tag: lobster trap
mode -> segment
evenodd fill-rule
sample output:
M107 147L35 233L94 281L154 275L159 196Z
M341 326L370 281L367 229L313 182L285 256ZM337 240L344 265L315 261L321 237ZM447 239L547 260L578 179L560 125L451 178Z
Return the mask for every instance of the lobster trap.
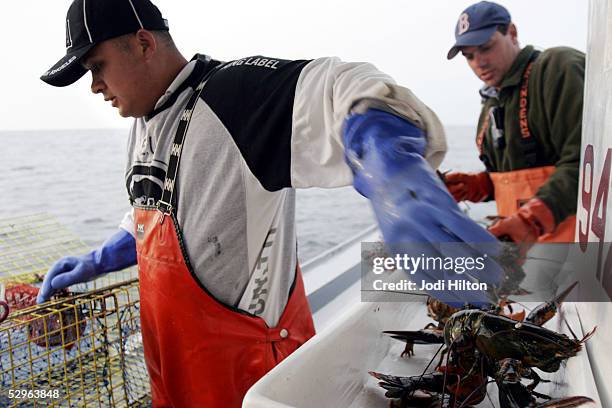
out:
M0 299L10 306L8 315L0 325L0 407L65 407L82 406L103 407L150 406L149 381L145 366L140 326L140 301L135 268L111 274L91 282L70 287L74 292L60 294L50 301L40 305L35 305L36 286L52 264L62 256L83 254L90 249L49 216L39 215L0 221ZM0 307L0 321L4 316Z

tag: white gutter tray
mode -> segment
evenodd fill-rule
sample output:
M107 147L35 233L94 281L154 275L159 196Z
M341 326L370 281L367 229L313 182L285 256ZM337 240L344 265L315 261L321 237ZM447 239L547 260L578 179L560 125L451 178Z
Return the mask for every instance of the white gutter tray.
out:
M402 343L382 334L382 330L419 330L432 321L427 317L424 302L392 302L387 303L359 303L339 319L309 341L254 385L244 399L243 407L252 408L311 407L375 407L386 408L388 399L384 397L384 390L377 385L377 380L368 375L369 370L396 375L420 375L440 345L415 345L416 356L409 358L399 357L404 347ZM536 391L558 397L568 395L584 395L596 400L596 407L600 405L585 349L571 359L557 373L551 374L538 372L545 379L551 379L551 383L538 385ZM570 303L564 305L564 317L575 332L580 336L580 327L575 306ZM490 402L487 398L478 406L498 407L496 385L489 384ZM547 328L568 333L556 318L546 324ZM526 304L528 308L538 304Z

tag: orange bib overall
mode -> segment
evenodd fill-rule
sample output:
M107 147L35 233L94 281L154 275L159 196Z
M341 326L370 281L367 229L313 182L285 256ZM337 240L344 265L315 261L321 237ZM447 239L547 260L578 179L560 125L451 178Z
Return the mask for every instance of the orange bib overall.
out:
M135 209L135 224L144 232L137 242L141 303L141 325L146 365L149 374L154 407L240 407L245 393L255 382L307 340L314 335L314 327L299 268L297 268L293 290L277 327L269 328L263 319L222 305L207 292L190 272L182 252L180 233L174 217L167 216L160 224L161 213L156 210Z
M204 87L205 77L186 105L178 126L169 160L164 190L156 208L135 206L136 243L138 256L141 308L141 326L146 366L150 377L153 407L197 408L240 407L245 393L258 379L314 335L314 327L299 267L296 265L294 282L285 309L276 328L270 328L262 318L223 304L214 298L195 276L185 249L183 236L174 211L176 200L173 193L184 140L191 117L191 113Z

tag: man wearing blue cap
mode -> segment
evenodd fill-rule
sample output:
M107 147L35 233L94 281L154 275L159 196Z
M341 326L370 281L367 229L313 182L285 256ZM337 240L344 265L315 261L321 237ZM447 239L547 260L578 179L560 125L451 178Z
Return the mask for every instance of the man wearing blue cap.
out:
M456 42L446 56L451 59L461 52L474 72L485 84L480 91L483 103L477 130L476 144L487 171L479 173L451 173L446 176L447 186L457 201L479 202L495 199L500 219L488 229L498 237L508 237L521 245L524 252L536 242L569 242L574 240L580 152L585 57L583 53L567 47L557 47L538 52L532 46L520 47L516 28L507 9L495 3L484 1L472 5L461 13L455 28Z

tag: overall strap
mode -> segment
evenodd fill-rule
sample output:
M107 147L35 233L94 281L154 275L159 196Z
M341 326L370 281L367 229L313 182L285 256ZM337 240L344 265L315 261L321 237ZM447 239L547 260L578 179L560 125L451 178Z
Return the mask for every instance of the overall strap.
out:
M528 167L535 167L537 163L537 144L530 131L528 123L528 80L532 70L534 62L541 52L535 51L532 55L529 63L523 75L519 96L520 103L519 106L518 120L521 134L521 144L523 152L523 156L527 163Z
M165 215L171 215L176 206L176 198L174 194L175 185L184 141L188 130L194 108L204 88L206 81L225 64L220 64L209 70L205 70L199 83L187 103L181 115L177 128L171 149L170 157L165 179L164 183L164 187L161 198L157 203L157 209L163 214L159 223L163 223Z

